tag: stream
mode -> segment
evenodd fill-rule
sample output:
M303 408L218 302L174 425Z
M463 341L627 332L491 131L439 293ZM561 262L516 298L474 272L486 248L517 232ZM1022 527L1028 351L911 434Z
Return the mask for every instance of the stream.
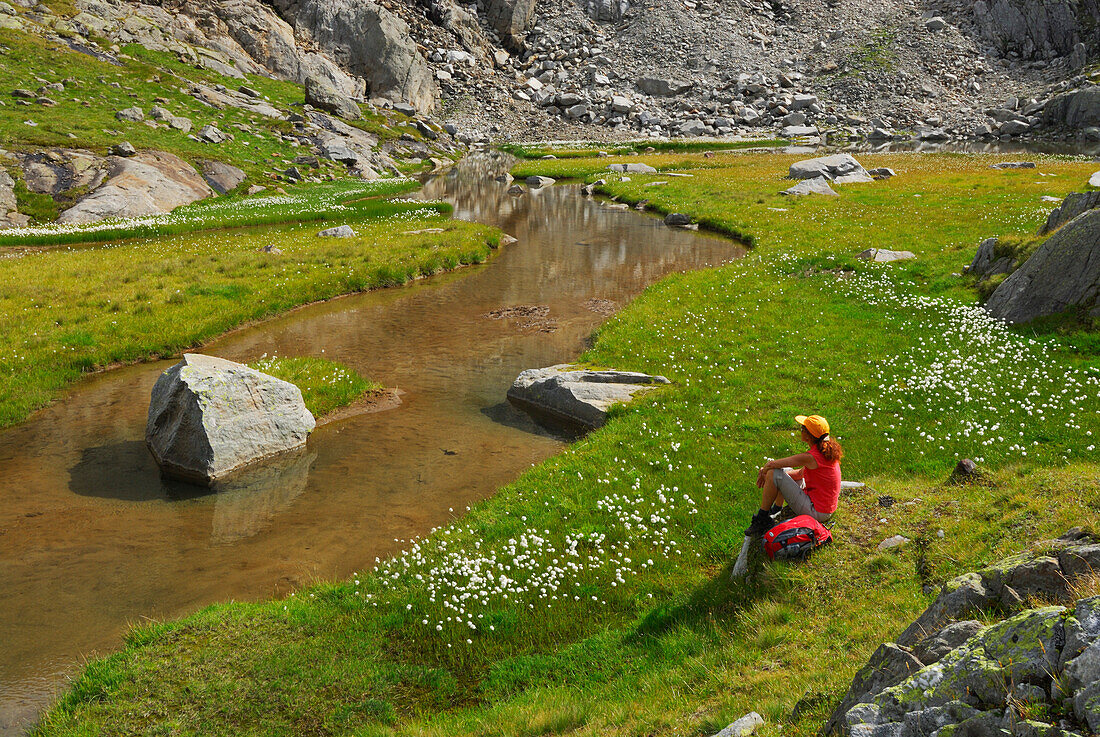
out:
M87 659L117 649L128 626L147 620L179 617L213 602L278 597L311 582L343 577L405 547L401 540L423 535L563 448L563 440L543 431L504 401L506 391L520 370L573 360L606 317L665 274L720 264L744 253L735 243L696 232L668 228L656 217L612 208L581 195L577 186L555 186L513 198L493 177L512 164L502 153L479 152L426 183L421 196L453 203L454 217L491 224L518 238L483 265L393 288L327 301L227 335L202 351L245 363L266 355L318 355L341 361L368 377L402 391L400 407L352 416L319 426L303 452L271 464L216 494L161 479L143 441L150 389L170 360L116 369L84 380L22 424L0 433L0 477L5 479L0 519L0 644L0 735L20 735Z

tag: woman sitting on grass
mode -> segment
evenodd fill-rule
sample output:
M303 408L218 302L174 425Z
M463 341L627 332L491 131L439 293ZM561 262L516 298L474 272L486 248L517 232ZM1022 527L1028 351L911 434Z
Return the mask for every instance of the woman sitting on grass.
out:
M841 470L839 462L843 456L843 449L837 441L831 438L829 423L819 415L801 416L795 418L801 427L801 440L809 446L808 452L769 461L760 469L756 485L763 490L759 511L755 514L745 534L750 536L763 534L774 526L776 514L782 510L784 501L794 515L809 515L824 524L830 521L837 508L841 483ZM788 474L786 467L799 467Z

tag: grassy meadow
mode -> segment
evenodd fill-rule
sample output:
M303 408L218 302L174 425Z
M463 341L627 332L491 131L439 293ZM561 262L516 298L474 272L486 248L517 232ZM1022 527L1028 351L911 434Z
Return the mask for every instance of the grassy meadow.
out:
M299 187L291 196L213 199L140 224L132 221L86 228L85 240L107 233L162 232L160 237L132 238L100 245L34 250L0 259L0 427L17 423L87 372L115 364L173 355L243 324L268 317L309 302L379 287L399 285L417 277L484 261L499 242L499 232L486 226L448 219L449 208L443 204L372 199L408 182L401 182L330 183ZM25 247L83 237L79 228L45 229L18 238ZM358 234L353 238L322 238L315 235L324 227L350 223ZM285 224L244 227L272 221ZM318 212L327 221L313 221Z
M791 156L758 154L631 158L692 175L607 177L604 193L663 212L686 212L709 228L744 238L755 247L746 258L719 268L670 276L650 289L601 327L583 361L667 375L674 383L615 411L611 422L455 519L369 571L268 602L212 605L183 620L137 626L120 652L92 663L37 726L35 735L135 734L368 735L710 735L752 709L765 716L764 735L814 735L872 650L901 631L930 602L943 580L1100 517L1100 343L1096 327L1072 315L1037 328L1008 329L978 309L976 289L961 273L983 237L1032 234L1051 206L1040 199L1083 188L1094 164L1042 156L1037 170L993 171L991 156L861 154L863 165L895 168L891 181L841 187L839 198L780 197ZM765 459L800 452L793 415L823 413L846 448L844 475L869 487L843 495L832 545L802 565L770 565L746 581L730 583L729 572L757 498L756 470ZM610 163L605 157L523 162L516 173L595 178ZM962 457L978 459L994 484L959 487L943 483ZM869 246L913 250L916 261L874 266L852 257ZM879 553L877 543L897 533L912 539L907 545Z

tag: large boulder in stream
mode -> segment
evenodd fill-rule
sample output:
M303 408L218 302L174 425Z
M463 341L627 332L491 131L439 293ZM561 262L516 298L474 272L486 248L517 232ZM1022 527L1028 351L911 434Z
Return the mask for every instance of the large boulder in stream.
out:
M592 429L600 427L606 422L608 409L614 404L628 401L638 393L669 382L666 377L633 372L580 369L570 365L563 364L545 368L524 370L514 382L507 394L508 399L538 419L575 429Z
M198 484L209 485L254 462L304 445L315 424L315 419L305 406L300 390L294 385L235 362L198 354L186 354L182 360L161 375L153 388L146 429L147 446L165 475Z

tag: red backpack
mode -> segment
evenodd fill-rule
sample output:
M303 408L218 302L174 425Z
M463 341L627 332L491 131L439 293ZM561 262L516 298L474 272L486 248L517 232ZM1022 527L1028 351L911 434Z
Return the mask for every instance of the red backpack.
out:
M815 549L832 541L831 533L819 522L810 515L801 515L776 525L763 535L764 550L771 560L803 560Z

